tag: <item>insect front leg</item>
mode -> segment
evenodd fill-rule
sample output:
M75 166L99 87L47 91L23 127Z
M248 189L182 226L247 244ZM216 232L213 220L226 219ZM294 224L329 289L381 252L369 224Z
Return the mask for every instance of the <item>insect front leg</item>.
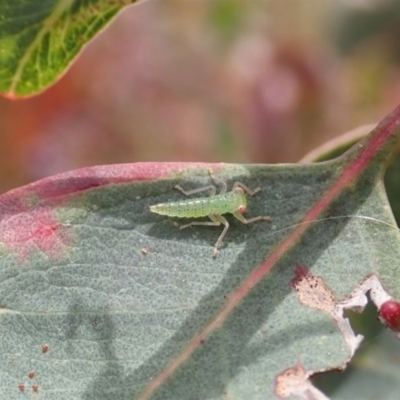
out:
M249 224L260 220L265 220L272 221L272 218L269 216L260 216L254 217L247 219L239 212L234 212L233 214L235 218L236 218L241 222L245 224Z
M257 193L262 190L260 187L258 187L253 190L252 190L242 183L240 182L235 182L232 188L233 191L236 187L240 187L241 188L247 193L251 196L255 195Z

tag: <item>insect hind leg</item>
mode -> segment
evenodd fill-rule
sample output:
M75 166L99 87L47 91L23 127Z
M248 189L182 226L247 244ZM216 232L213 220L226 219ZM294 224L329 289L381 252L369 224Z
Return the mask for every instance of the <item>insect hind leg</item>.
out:
M225 194L227 190L227 185L225 181L221 178L218 177L214 175L212 170L209 170L209 173L212 180L221 184L222 187L220 193L218 194Z
M182 192L184 195L189 196L193 194L208 190L210 190L210 197L211 197L215 196L216 192L216 187L213 185L208 185L204 187L203 187L188 191L184 190L180 185L176 185L175 188L176 189Z
M216 194L216 187L213 185L209 185L195 189L188 191L184 190L180 185L176 185L175 188L187 196L204 191L209 190L210 190L210 197L214 197ZM222 179L214 175L212 170L209 170L209 173L212 180L221 184L222 188L219 194L225 194L227 190L227 186L226 182Z

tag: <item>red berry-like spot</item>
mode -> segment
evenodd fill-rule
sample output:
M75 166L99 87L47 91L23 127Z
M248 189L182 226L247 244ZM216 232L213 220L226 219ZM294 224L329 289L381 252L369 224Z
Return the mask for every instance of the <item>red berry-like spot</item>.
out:
M36 392L38 391L39 387L39 386L35 384L35 385L32 386L33 391Z
M394 331L400 331L400 303L394 300L389 300L381 305L379 312L379 317L382 323L386 325Z
M44 344L46 345L42 345L42 352L45 353L47 352L49 348L48 345Z
M28 375L29 378L32 379L35 377L35 372L34 371L30 371Z
M25 385L23 384L19 384L18 387L20 391L24 391L25 389Z

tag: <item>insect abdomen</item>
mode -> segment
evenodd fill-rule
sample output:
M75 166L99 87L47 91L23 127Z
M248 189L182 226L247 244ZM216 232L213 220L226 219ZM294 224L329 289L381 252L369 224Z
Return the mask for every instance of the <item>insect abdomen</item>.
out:
M158 214L165 215L172 217L187 218L195 218L207 216L210 214L211 207L210 206L210 198L199 198L191 200L185 200L176 202L166 203L161 203L156 205L150 206L150 211Z

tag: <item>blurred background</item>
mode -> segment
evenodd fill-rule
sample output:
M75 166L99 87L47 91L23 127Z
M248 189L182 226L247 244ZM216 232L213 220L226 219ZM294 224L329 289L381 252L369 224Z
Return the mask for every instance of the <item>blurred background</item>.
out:
M312 149L329 139L363 124L377 122L400 101L400 1L387 0L149 0L127 8L99 35L87 45L79 58L56 84L45 92L30 99L16 101L0 98L0 192L16 187L55 173L91 165L143 161L194 161L256 163L295 162Z

